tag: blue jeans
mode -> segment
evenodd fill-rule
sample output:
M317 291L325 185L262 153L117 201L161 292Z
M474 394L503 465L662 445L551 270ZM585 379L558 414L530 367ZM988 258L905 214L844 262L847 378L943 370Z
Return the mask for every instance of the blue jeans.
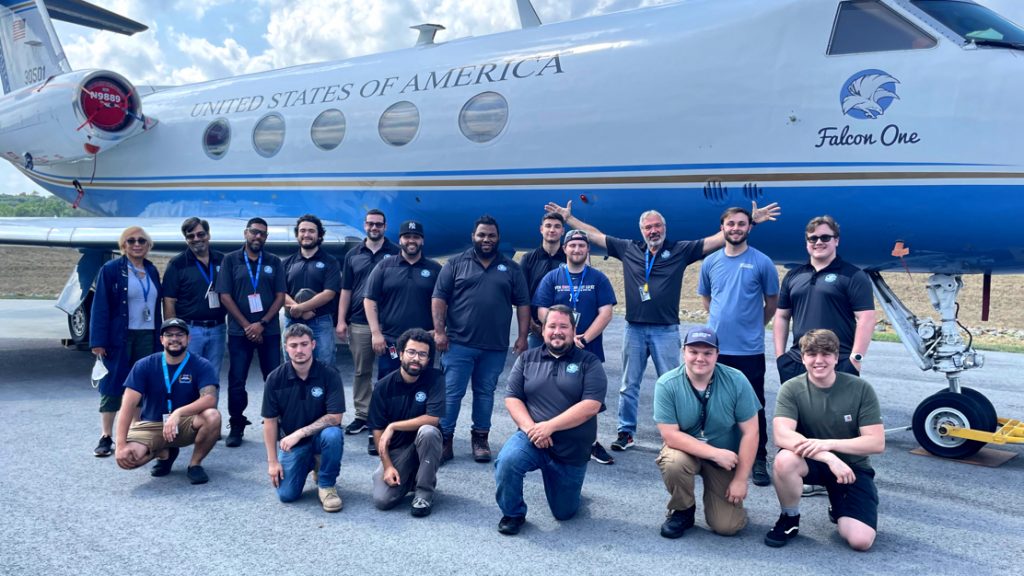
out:
M265 382L268 375L281 364L281 339L279 334L268 335L264 334L263 343L257 344L250 341L243 335L229 335L228 340L229 367L228 380L228 401L229 423L232 427L245 426L248 422L244 415L244 411L248 404L248 396L246 388L246 382L252 360L254 354L258 354L261 373Z
M496 500L503 515L514 517L526 517L527 507L523 499L523 482L526 473L537 469L541 470L547 501L553 516L558 520L566 520L574 516L579 509L581 498L581 492L587 469L586 463L576 466L559 462L550 457L548 450L537 449L523 431L517 431L503 446L495 462Z
M291 502L297 500L301 495L308 475L315 463L314 456L319 454L321 457L318 487L329 488L335 486L340 469L344 446L343 434L340 427L334 426L323 429L305 444L293 447L288 453L278 449L278 457L283 469L284 477L277 489L278 498L283 502Z
M494 351L475 348L451 342L448 350L442 357L441 361L446 383L446 412L441 421L441 431L447 437L454 436L462 400L472 379L473 400L472 405L472 430L485 432L490 430L494 395L498 379L504 367L507 354L507 350Z
M385 336L385 343L387 348L382 355L377 356L377 380L382 379L387 375L401 367L401 358L392 358L390 354L390 347L397 346L397 339L392 339L389 337Z
M213 366L215 373L219 380L226 347L226 324L222 324L212 327L205 327L197 325L189 325L189 335L190 339L188 348L189 352L199 355L206 360Z
M306 325L312 330L316 344L315 355L316 359L326 363L330 366L335 366L336 353L335 336L335 328L332 315L327 315L321 316L306 320L295 319L285 314L285 328L294 323L301 323ZM285 357L288 355L285 351Z
M680 363L681 346L678 325L656 325L628 323L622 353L623 371L618 416L619 420L618 431L635 434L637 427L637 414L641 386L648 359L652 357L658 377L666 372L678 367Z

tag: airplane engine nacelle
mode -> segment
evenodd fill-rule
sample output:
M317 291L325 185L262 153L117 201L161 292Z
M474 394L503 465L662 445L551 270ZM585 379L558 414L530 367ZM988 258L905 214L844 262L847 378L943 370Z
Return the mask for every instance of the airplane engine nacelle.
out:
M86 70L69 73L52 78L40 86L23 89L0 100L0 152L10 161L30 169L34 166L71 162L95 156L142 132L151 125L142 114L141 99L132 84L120 75L109 71Z

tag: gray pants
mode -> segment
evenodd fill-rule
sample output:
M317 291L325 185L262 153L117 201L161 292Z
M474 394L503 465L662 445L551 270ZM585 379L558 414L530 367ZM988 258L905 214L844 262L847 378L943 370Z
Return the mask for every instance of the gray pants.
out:
M352 389L356 417L366 421L372 396L374 369L377 357L372 348L372 338L369 326L364 324L349 324L349 347L353 360L355 370Z
M417 433L414 443L397 449L389 449L388 453L394 466L399 473L400 485L390 486L383 481L383 465L379 464L373 475L373 502L378 509L385 510L392 508L411 490L415 490L415 495L431 502L434 493L442 449L442 435L438 428L429 425L421 427Z

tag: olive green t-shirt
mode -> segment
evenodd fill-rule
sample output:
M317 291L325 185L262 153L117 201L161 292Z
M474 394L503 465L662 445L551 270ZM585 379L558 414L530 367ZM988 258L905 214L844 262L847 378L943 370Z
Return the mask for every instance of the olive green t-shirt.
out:
M775 415L792 419L797 422L796 431L808 438L823 439L852 439L860 436L860 428L882 423L880 408L875 391L865 380L846 373L837 373L835 383L829 388L820 388L810 383L806 373L784 382L778 394ZM837 456L851 467L870 469L869 457L836 452Z

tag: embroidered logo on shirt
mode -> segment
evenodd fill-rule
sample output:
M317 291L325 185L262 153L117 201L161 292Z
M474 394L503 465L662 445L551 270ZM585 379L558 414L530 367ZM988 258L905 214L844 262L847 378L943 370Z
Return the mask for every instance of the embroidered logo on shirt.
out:
M422 277L427 278L431 276L431 271L425 269L420 271L420 273Z
M844 422L849 423L853 422L851 421L853 420L851 415L847 414L848 415L844 415Z
M835 273L828 273L824 278L825 282L830 283L832 283L836 281L838 277Z
M415 394L415 398L416 402L421 403L425 402L427 397L426 393L423 391L419 391Z
M754 269L753 265L749 263L741 263L739 266L740 269Z
M326 265L322 262L317 262L314 266L318 269L323 269L325 266Z
M500 264L497 266L497 270L503 272L507 271L507 266L503 264Z
M574 374L578 372L579 370L579 365L575 363L569 363L566 368L566 372L570 374Z
M268 274L272 274L273 272L273 268L269 265L264 267L264 273Z
M671 252L670 251L666 249L661 253L661 257L662 259L666 259L670 257L671 256Z
M190 384L192 381L192 375L187 373L186 374L182 374L179 379L180 384Z
M319 398L323 395L324 391L321 387L317 386L316 386L311 389L311 395L315 398Z

